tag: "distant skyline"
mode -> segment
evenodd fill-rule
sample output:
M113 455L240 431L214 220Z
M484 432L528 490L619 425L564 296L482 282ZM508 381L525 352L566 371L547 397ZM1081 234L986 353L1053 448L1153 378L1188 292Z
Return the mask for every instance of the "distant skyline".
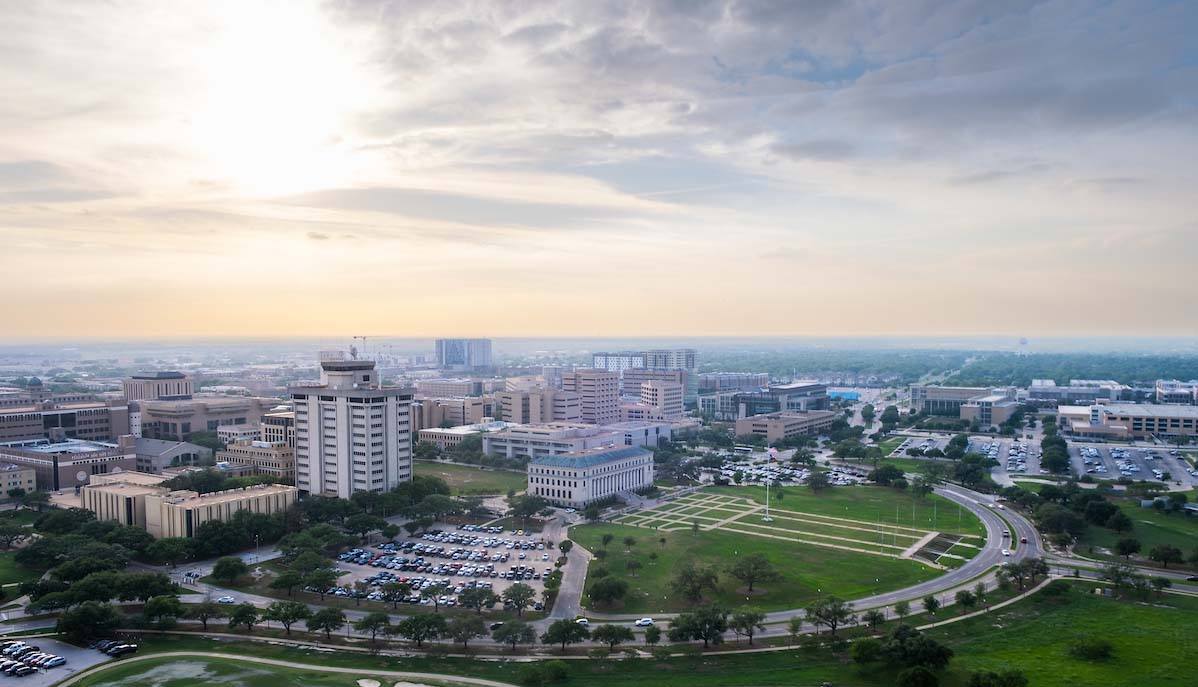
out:
M1198 225L1193 194L1198 185L1198 4L1187 2L372 2L146 2L8 3L0 8L0 220L0 340L314 336L337 332L410 336L905 336L1193 336L1198 327Z

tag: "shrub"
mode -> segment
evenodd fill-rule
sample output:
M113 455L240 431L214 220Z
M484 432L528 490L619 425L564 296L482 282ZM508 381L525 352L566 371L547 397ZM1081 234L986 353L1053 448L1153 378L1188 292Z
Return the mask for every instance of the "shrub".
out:
M1097 638L1083 638L1070 646L1069 653L1072 657L1082 660L1095 661L1099 661L1108 659L1114 654L1114 647L1109 641Z

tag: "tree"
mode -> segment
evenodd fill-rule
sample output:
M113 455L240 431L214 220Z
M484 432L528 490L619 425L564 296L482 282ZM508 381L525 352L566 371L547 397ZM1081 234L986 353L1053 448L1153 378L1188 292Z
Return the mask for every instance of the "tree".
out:
M249 572L248 566L242 559L235 557L229 556L218 559L215 563L211 574L213 578L226 584L230 584Z
M705 606L688 613L683 613L675 617L671 623L668 635L671 641L676 642L698 640L703 640L704 648L708 648L711 643L722 643L724 634L728 629L728 612L717 606Z
M387 583L382 586L381 590L386 600L392 602L394 610L398 608L398 603L406 598L411 592L411 584L396 581Z
M307 629L311 632L325 632L327 642L331 638L331 633L340 629L346 625L346 618L343 612L335 608L323 608L316 611L305 621Z
M933 595L929 594L922 599L922 604L924 608L929 614L934 615L941 605L939 600Z
M329 589L336 584L337 578L340 573L338 570L328 567L319 567L309 572L303 576L303 581L306 586L316 589L322 602Z
M978 599L971 590L962 589L956 592L955 597L956 602L961 608L962 616L966 613L978 603Z
M386 634L392 627L389 616L386 613L378 611L372 611L353 623L352 628L357 632L370 635L370 640L373 647L379 634Z
M467 615L458 615L449 620L447 627L447 635L455 641L462 643L464 651L468 648L468 642L475 638L487 636L488 629L483 619L477 615L473 616Z
M625 565L626 569L632 577L636 577L636 572L644 566L639 561L634 559L629 559Z
M988 671L984 672L973 672L970 677L968 687L1027 687L1029 682L1026 676L1018 670L1009 670L1001 672Z
M1133 538L1123 538L1116 541L1115 550L1118 555L1122 556L1126 559L1130 559L1131 556L1141 551L1142 546L1140 540Z
M168 564L174 567L179 563L188 560L192 554L191 543L189 539L181 537L170 537L156 540L146 548L145 555L149 560L161 564Z
M805 609L806 619L817 626L828 626L831 635L835 637L838 628L853 621L855 617L852 611L852 604L834 596L830 596L811 605Z
M446 595L449 590L449 585L445 582L437 582L421 590L420 595L422 598L431 600L434 605L434 612L439 614L439 606L442 597Z
M228 625L231 630L235 630L238 626L244 626L247 632L252 632L254 625L258 622L260 618L258 609L250 603L242 603L233 608L228 618Z
M1117 594L1135 586L1142 577L1133 566L1126 563L1113 563L1104 567L1100 575L1101 579L1109 581Z
M854 642L851 649L851 657L854 662L858 664L865 664L879 661L882 657L882 642L876 639L870 638L863 638Z
M559 549L563 555L568 554L572 549L574 545L572 541L567 539L562 541L557 545Z
M1149 558L1155 562L1160 563L1163 567L1167 569L1170 563L1181 564L1184 559L1182 551L1177 546L1162 544L1152 548L1149 553Z
M606 549L610 543L614 540L614 535L610 533L604 533L601 538L601 543L603 548Z
M817 493L831 486L831 483L828 478L826 472L819 470L812 470L808 477L808 485L812 492Z
M1130 531L1133 527L1133 521L1121 510L1115 510L1105 522L1105 527L1118 532L1123 532Z
M1153 589L1159 596L1164 590L1172 587L1172 581L1166 577L1154 576L1148 581Z
M762 631L766 628L764 622L766 617L764 613L750 609L745 609L733 614L729 620L729 627L739 636L747 636L750 646L752 646L754 637L757 631Z
M499 597L490 590L485 588L477 587L464 590L459 596L459 602L463 607L474 609L479 615L484 608L491 608L499 601Z
M754 585L758 582L768 582L775 581L781 578L780 574L762 553L754 553L739 558L729 567L728 571L731 575L745 584L750 594L754 589Z
M695 604L702 599L703 592L708 589L715 589L718 581L718 575L713 567L697 567L693 561L686 561L675 574L671 582L671 590Z
M110 604L88 601L63 612L57 620L56 631L77 642L99 636L105 636L120 627L124 618L123 614Z
M150 620L155 620L162 624L170 623L184 614L184 608L177 597L168 595L154 596L147 600L143 608L143 616Z
M901 671L897 676L895 685L898 687L938 687L939 681L934 672L923 666L916 665Z
M518 644L532 644L536 642L536 633L533 627L522 621L513 621L502 624L492 632L492 639L498 643L510 645L514 653Z
M894 613L901 619L905 618L910 612L910 602L906 600L898 601L894 606Z
M279 622L284 628L285 634L290 635L290 628L296 622L307 619L311 614L307 606L301 603L292 601L277 601L272 603L267 607L262 615L262 620Z
M588 595L595 604L610 605L624 598L628 590L628 583L624 580L611 577L606 577L593 582L588 591Z
M1109 641L1099 638L1086 637L1076 641L1069 647L1069 654L1075 658L1091 661L1099 661L1108 659L1114 654L1114 647Z
M637 539L629 536L624 538L623 541L625 548L626 553L630 553L632 548L636 545Z
M364 513L358 513L347 518L344 526L346 530L359 536L361 540L365 543L368 533L379 530L386 526L387 522L381 517Z
M607 624L597 627L592 633L591 638L595 641L608 645L609 654L618 644L634 641L634 635L630 628L620 625Z
M793 616L788 620L787 630L789 638L789 641L792 645L802 631L803 627L803 619L799 616Z
M659 643L662 633L660 629L655 625L651 625L644 631L644 640L647 645L654 646Z
M860 619L868 626L871 631L875 630L885 622L885 615L881 610L874 609L863 612Z
M567 645L581 642L590 638L590 632L585 626L568 619L562 619L553 622L541 636L541 642L545 644L560 644L563 654Z
M224 607L217 603L206 599L205 600L186 609L186 617L200 620L204 631L206 632L208 628L208 621L211 619L223 618L227 615Z
M5 550L9 549L18 541L28 536L31 531L26 529L11 519L0 519L0 547Z
M531 606L535 598L536 592L531 586L523 583L516 583L506 589L502 594L502 598L505 605L509 605L517 609L518 617L522 617L522 613L527 607Z
M922 666L935 670L940 670L947 666L953 655L953 650L929 638L913 627L904 624L895 627L882 643L882 651L884 659L893 666L904 667Z
M872 424L875 417L875 407L871 404L865 404L861 410L862 420L868 425Z
M397 634L416 643L417 648L421 647L424 641L437 639L445 634L448 628L445 618L439 615L426 613L410 616L401 621L396 628Z

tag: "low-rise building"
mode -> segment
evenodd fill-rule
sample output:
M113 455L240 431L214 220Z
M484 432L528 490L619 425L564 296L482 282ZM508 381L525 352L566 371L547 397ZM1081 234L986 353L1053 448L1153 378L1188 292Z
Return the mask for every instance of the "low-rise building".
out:
M502 455L510 458L519 457L535 458L539 456L557 455L606 446L623 445L625 437L622 433L591 425L576 423L542 423L542 424L516 426L483 435L483 452L492 455Z
M36 473L32 467L7 463L0 463L0 501L11 499L10 492L18 489L27 493L36 490Z
M268 476L289 484L294 484L295 474L295 454L294 447L284 442L272 442L255 440L232 443L215 455L218 464L225 463L241 473Z
M768 373L730 372L717 372L699 374L698 385L699 393L705 393L727 391L747 391L758 390L769 386L770 381Z
M775 442L798 436L813 436L829 431L833 422L841 415L833 411L813 410L805 412L795 412L787 411L747 417L736 421L735 430L737 435L753 435L765 437L768 442Z
M582 509L589 504L612 496L645 488L653 484L654 472L652 452L640 447L603 447L556 455L546 455L533 458L528 465L528 493L542 497L554 504Z
M187 400L138 401L140 417L141 436L151 438L185 440L192 432L210 431L215 432L222 426L258 426L264 413L278 404L278 399L254 397L199 397Z
M128 403L121 401L95 401L58 398L36 401L0 408L0 443L44 438L53 440L66 439L78 439L88 441L113 441L119 437L130 433L130 416Z
M117 443L96 442L77 439L54 441L43 439L9 443L0 445L0 462L9 463L34 470L37 489L47 491L69 490L86 484L94 477L112 472L133 471L136 466L135 438L129 434L119 438Z
M997 427L1010 419L1021 408L1021 404L1008 394L993 394L972 399L961 405L959 411L960 419L972 422L976 421L984 428Z
M637 446L649 448L657 448L662 440L668 441L672 439L674 423L667 421L644 420L622 422L603 426L599 429L610 432L614 432L623 436L623 444L627 446Z
M496 391L504 389L505 381L500 379L467 378L418 379L415 383L417 397L427 398L480 396Z
M446 428L431 428L423 429L418 432L418 441L432 444L442 451L452 449L461 443L466 437L475 436L491 432L496 432L512 427L513 423L501 421L491 421L482 423Z
M142 438L135 438L136 471L147 473L159 473L166 468L184 465L196 465L207 462L213 457L213 451L208 448L187 442Z
M1198 437L1198 406L1163 404L1096 404L1088 406L1059 406L1058 411L1058 422L1064 431L1076 436L1101 438L1130 439L1189 437Z
M218 427L216 431L218 439L226 445L236 442L261 440L261 429L260 425L223 425Z
M123 395L126 401L157 400L184 400L192 398L194 391L193 382L185 373L174 371L163 371L159 372L136 374L122 382Z
M1159 404L1198 404L1198 380L1183 381L1175 380L1156 380L1154 388L1154 400Z
M960 409L962 405L973 399L991 395L994 390L983 387L957 387L915 384L910 386L909 390L910 398L910 406L912 410L933 415L960 416Z
M1040 405L1087 405L1097 402L1117 402L1123 400L1131 400L1132 387L1110 380L1070 380L1069 385L1059 385L1052 379L1034 379L1028 388L1027 399Z

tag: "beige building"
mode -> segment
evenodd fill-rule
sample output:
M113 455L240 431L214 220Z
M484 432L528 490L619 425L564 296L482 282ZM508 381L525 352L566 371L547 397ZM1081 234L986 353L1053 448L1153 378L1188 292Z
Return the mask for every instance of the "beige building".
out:
M217 428L216 433L219 440L226 445L236 442L256 441L261 439L261 430L260 425L222 425Z
M0 500L6 500L10 498L9 493L15 489L19 489L28 492L36 490L36 473L32 467L7 463L0 463Z
M136 470L145 473L158 473L170 467L192 466L207 462L213 457L213 451L208 448L187 442L142 438L136 438L134 445L136 456Z
M683 384L674 381L658 380L650 380L640 384L640 403L652 408L654 413L653 419L675 420L683 416L683 400L685 388Z
M1176 437L1198 437L1198 406L1163 404L1097 404L1089 406L1058 406L1058 422L1065 431L1076 436L1123 439L1143 439L1154 437L1165 439Z
M276 410L264 414L260 426L261 440L273 443L282 443L294 448L295 444L295 412L288 410Z
M37 489L47 491L70 490L88 483L92 478L113 472L132 471L136 468L135 438L129 434L119 438L117 443L94 442L76 439L53 441L42 439L0 446L0 462L34 469Z
M218 463L227 463L239 472L245 472L249 474L268 476L293 485L295 477L295 458L294 447L282 442L271 442L256 440L239 442L228 445L224 450L217 452L215 458Z
M193 394L193 382L185 373L171 371L134 375L123 381L122 385L124 398L128 401L155 400L181 400L190 399Z
M1021 404L1007 394L993 394L972 399L961 405L959 411L959 418L971 422L976 421L984 428L997 427L1011 418L1020 408Z
M416 392L418 396L431 398L444 397L456 397L479 396L504 389L505 381L500 379L460 378L450 378L446 379L427 379L415 381Z
M431 428L421 429L418 433L418 441L427 442L436 446L442 451L457 447L466 437L504 430L514 425L512 423L501 421L493 421L447 428Z
M645 448L618 446L589 449L564 454L540 456L531 460L528 466L528 493L542 497L557 505L581 508L590 503L626 492L632 492L652 485L654 477L653 454Z
M973 399L987 396L993 393L991 389L982 387L952 387L932 385L911 385L909 390L910 398L910 406L914 411L937 415L959 416L961 406Z
M0 443L43 438L57 439L78 439L88 441L112 441L119 437L130 433L130 417L128 404L123 401L89 401L56 399L0 408Z
M217 396L180 400L138 401L141 432L141 436L151 438L185 440L191 432L216 431L222 426L258 426L264 413L278 404L279 399L254 397L226 397Z
M518 424L531 424L547 422L578 422L581 418L581 395L575 392L535 387L528 389L502 391L495 394L495 417L500 420Z
M507 457L534 457L575 452L597 447L623 445L624 434L587 424L573 423L543 423L538 425L524 425L486 434L483 438L483 452L490 455L503 455Z
M619 421L619 407L620 403L619 390L620 377L618 373L594 369L580 369L564 373L562 380L563 390L579 394L580 400L581 422L600 425Z
M414 429L458 426L468 424L477 424L496 417L496 400L490 396L475 397L443 398L416 398L412 410Z
M96 513L97 519L116 521L125 525L144 527L154 538L175 537L192 537L204 522L229 520L237 512L242 510L270 514L285 511L295 503L298 491L295 487L280 485L260 485L206 494L183 490L172 491L163 486L166 476L130 472L98 478L80 490L80 506Z
M620 382L620 394L626 398L637 398L640 394L641 387L644 383L658 381L673 382L682 386L684 393L688 382L688 371L677 369L673 370L657 369L628 369L623 372Z
M766 437L767 442L775 442L798 436L813 436L828 431L839 414L833 411L814 410L805 412L786 411L748 417L736 420L735 431L737 435L753 435Z

